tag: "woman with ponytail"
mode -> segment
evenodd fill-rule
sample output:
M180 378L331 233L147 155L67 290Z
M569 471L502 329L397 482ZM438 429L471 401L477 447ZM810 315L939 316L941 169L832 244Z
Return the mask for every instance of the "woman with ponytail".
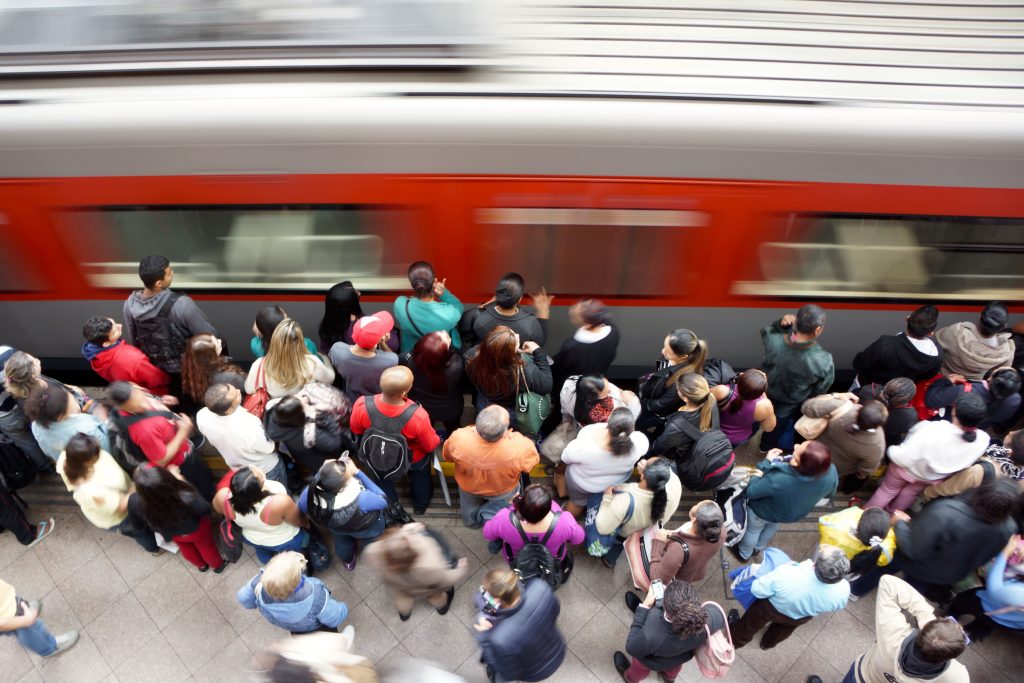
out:
M634 416L628 408L615 408L606 422L586 425L580 430L576 438L568 444L562 454L561 462L566 465L566 484L570 500L566 510L578 518L585 508L588 496L627 481L637 460L647 452L649 443L646 436L634 430Z
M707 343L690 330L681 328L673 331L667 335L663 343L662 355L663 359L659 364L659 369L641 378L639 382L639 393L641 404L641 416L638 422L639 428L652 438L656 438L664 428L666 419L679 409L681 402L676 386L685 375L693 373L702 373L708 354Z
M896 549L896 540L889 514L880 508L869 508L849 507L839 511L819 518L820 544L839 547L851 562L851 575L860 575L874 567L882 567L890 564Z
M675 514L681 497L682 485L678 477L672 470L668 460L657 456L637 463L636 467L640 473L640 482L606 488L595 520L596 529L601 535L616 534L616 542L602 559L606 567L613 568L622 552L625 538L636 531L642 530L656 524L664 524Z
M866 507L881 507L890 512L906 510L924 489L971 465L982 456L990 441L988 434L977 429L987 415L985 401L974 393L963 393L954 402L952 422L942 420L921 422L913 427L902 444L890 447L887 452L890 463L879 487L866 504Z
M762 370L754 368L738 374L734 383L716 385L711 391L719 406L721 429L734 447L746 442L756 430L755 423L768 433L775 429L776 419L773 405L766 395L767 385L767 376Z
M652 452L675 461L677 465L689 459L696 441L689 435L682 425L684 421L695 427L701 432L707 432L720 427L718 406L711 393L706 380L703 376L695 373L685 374L676 385L678 397L683 405L667 420L664 430L654 443L652 448Z
M725 540L724 518L721 508L713 500L702 500L690 508L688 521L675 530L661 529L656 534L650 552L650 580L660 580L666 585L676 580L691 583L699 582L705 577L708 564L717 555ZM640 599L630 592L625 601L634 610ZM628 596L632 594L636 601L635 605Z
M910 378L898 377L889 381L884 385L872 384L861 387L855 391L863 405L872 400L880 401L887 409L888 414L883 427L886 447L902 444L910 430L919 420L917 410L910 405L916 395L916 385Z
M334 539L335 554L342 560L347 571L354 571L356 564L357 543L362 540L364 544L370 543L383 533L385 526L384 510L388 507L388 498L378 485L362 472L346 454L341 459L326 461L312 481L301 493L298 503L299 509L320 525L330 531Z
M308 525L302 513L288 494L285 486L279 482L267 479L265 473L257 467L249 466L235 471L228 481L228 485L221 488L214 497L213 508L238 525L241 529L243 540L253 546L259 563L266 564L278 553L292 550L299 551L308 545L309 537L302 527Z

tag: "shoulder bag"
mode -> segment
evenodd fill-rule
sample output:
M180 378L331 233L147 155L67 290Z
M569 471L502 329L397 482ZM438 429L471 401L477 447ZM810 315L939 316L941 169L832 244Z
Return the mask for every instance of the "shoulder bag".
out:
M551 411L551 400L549 394L539 394L529 390L524 369L520 367L516 376L516 394L515 401L516 423L518 431L529 436L535 436L540 430L541 426ZM522 380L522 390L520 386L520 376Z
M802 415L796 422L795 429L801 436L808 440L812 440L821 436L825 431L832 420L844 414L854 406L854 402L846 400L843 404L837 407L826 416L822 417L810 417Z
M265 376L265 367L266 361L265 357L258 367L254 392L244 400L243 407L249 412L262 420L266 412L267 405L271 399L266 383Z
M702 675L709 679L716 679L725 678L736 658L735 648L732 641L727 615L721 606L712 601L703 602L701 607L707 607L721 612L724 622L722 629L712 633L709 626L705 623L706 640L698 646L694 652L694 658Z

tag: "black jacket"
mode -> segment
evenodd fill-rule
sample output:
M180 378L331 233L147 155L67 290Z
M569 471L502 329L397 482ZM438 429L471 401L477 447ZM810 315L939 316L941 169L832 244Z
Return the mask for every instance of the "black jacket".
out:
M904 571L915 579L939 585L952 585L965 577L975 569L992 559L1000 552L1018 528L1011 516L999 524L992 525L981 519L963 497L939 498L930 503L909 523L898 521L894 528L897 544L897 557L902 559Z
M651 452L674 461L678 464L690 459L695 442L680 424L683 420L687 421L699 431L701 411L695 411L678 411L672 414L666 421L664 430L654 443ZM717 405L713 405L712 429L719 429L719 414ZM714 400L710 396L708 400Z
M986 431L994 427L997 432L1009 427L1009 425L1021 404L1021 398L1019 394L1014 394L1004 399L995 399L984 381L970 381L968 385L952 383L947 377L941 377L930 385L925 396L925 405L932 409L947 408L946 419L951 419L951 413L948 409L953 405L958 397L970 386L971 392L980 396L987 405L987 417L977 428Z
M409 368L413 373L413 385L408 397L421 405L433 421L449 422L461 418L464 406L464 398L462 380L464 369L464 360L460 354L452 352L444 373L447 386L443 391L435 391L429 377L417 367L411 353L404 353L399 358L400 364Z
M305 479L315 475L325 460L337 458L344 451L348 450L351 454L355 453L356 444L347 430L342 430L337 421L326 414L317 417L313 447L305 447L303 440L303 428L277 424L272 418L272 409L266 413L264 420L265 430L269 439L286 446L288 454L303 472Z
M668 379L686 364L678 364L660 369L641 378L639 382L639 397L643 414L664 418L669 416L683 405L677 393L675 385L668 386Z
M535 579L526 583L519 603L511 608L501 608L497 614L489 617L494 626L490 630L476 633L482 649L482 660L493 668L504 680L539 681L551 677L560 666L565 656L565 641L557 626L560 604L549 585L544 581Z
M610 331L602 340L589 343L580 342L571 336L565 340L554 357L553 371L555 379L555 386L560 389L565 380L570 376L605 375L615 358L620 339L620 332L616 326L610 325Z
M905 334L881 336L869 346L854 357L853 364L861 384L875 383L883 384L898 377L907 377L916 383L929 379L940 372L942 361L942 351L936 342L938 356L930 356L917 350Z
M704 628L696 634L684 638L672 630L670 623L665 620L662 606L659 600L652 609L641 606L636 609L632 626L628 635L626 645L627 653L639 660L641 664L654 671L664 671L689 661L693 656L693 651L708 639ZM708 627L713 634L726 626L723 616L719 610L705 608Z
M521 342L533 341L542 346L547 341L548 321L539 319L533 314L520 307L516 313L510 316L502 315L496 311L497 304L491 303L482 308L472 309L463 314L458 327L463 340L463 348L473 345L484 339L491 330L502 325L507 326L518 334Z

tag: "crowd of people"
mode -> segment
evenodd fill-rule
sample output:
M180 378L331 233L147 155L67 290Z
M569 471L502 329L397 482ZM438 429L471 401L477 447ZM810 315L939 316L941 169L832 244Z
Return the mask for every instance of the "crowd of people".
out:
M403 621L421 599L444 615L468 569L439 533L409 515L396 488L404 481L414 516L432 504L434 458L453 463L462 523L480 533L508 565L488 572L475 596L481 661L491 681L538 681L556 673L565 655L556 590L573 575L574 546L612 568L626 554L635 587L623 600L635 616L623 649L610 662L625 681L675 680L684 664L695 658L703 672L727 670L734 654L761 633L760 648L773 649L801 625L877 589L876 643L850 666L844 682L968 681L968 670L956 660L967 645L997 629L1024 631L1024 431L1017 430L1021 419L1021 357L1004 304L989 303L978 320L937 329L937 308L925 305L908 315L905 332L878 338L854 358L856 378L848 391L833 392L835 363L822 343L826 311L809 304L762 329L762 366L737 372L691 329L673 329L661 341L661 360L630 392L607 379L621 334L601 301L585 299L568 309L575 330L554 355L545 352L552 297L542 290L524 307L525 282L516 272L501 277L491 301L466 309L425 261L409 266L410 295L397 297L391 312L363 313L359 292L347 281L330 288L315 341L278 305L257 312L250 349L257 359L247 371L231 359L215 328L192 299L171 289L174 272L166 257L148 255L138 266L143 287L125 301L122 322L96 316L84 322L82 354L108 384L100 401L47 375L29 351L2 346L0 524L25 545L39 544L54 530L53 518L29 523L14 490L55 471L90 524L131 538L149 554L172 547L199 572L220 572L250 544L263 568L237 591L238 603L292 634L318 633L274 649L268 669L273 680L373 680L373 664L351 652L354 633L347 608L316 575L336 557L351 572L361 558L380 575ZM40 605L0 579L0 629L43 657L54 656L74 645L77 631L52 635L39 618ZM799 521L838 491L852 495L851 506L820 518L821 541L811 558L788 558L770 544L781 525ZM740 565L734 588L745 612L701 602L694 587L724 547ZM763 460L754 467L736 465L736 449L757 436ZM678 528L669 528L685 489L703 495ZM553 476L552 487L529 480L543 461ZM228 471L217 479L204 455L219 455Z

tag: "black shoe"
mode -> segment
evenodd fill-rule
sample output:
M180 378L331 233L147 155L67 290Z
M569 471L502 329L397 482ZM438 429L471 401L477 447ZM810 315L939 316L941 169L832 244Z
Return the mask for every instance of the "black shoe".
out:
M199 573L204 573L208 571L211 567L207 564L204 564L204 565L198 568Z
M399 617L402 622L408 621L411 617L411 612L403 614L404 613L399 612Z
M448 612L453 600L455 589L454 587L451 587L446 591L447 597L446 603L443 606L436 608L437 614L444 615Z
M213 570L215 574L220 574L224 572L228 565L229 564L225 561L226 562L222 562L221 566Z
M804 683L823 683L822 678L816 675L809 675Z
M631 612L635 612L637 608L641 603L640 599L634 592L630 591L625 594L624 598L627 607Z
M616 651L613 655L613 663L616 670L624 680L629 681L626 677L626 672L629 668L631 663L627 656L620 651Z
M414 514L419 515L423 515L426 511L427 508L425 506L423 507L414 506L413 510Z
M759 648L766 651L771 649L775 646L766 646L765 641L765 635L767 634L764 634L759 641Z
M732 556L741 564L745 564L749 562L749 558L745 559L740 555L739 546L737 545L727 547L727 549Z
M740 614L738 610L734 608L730 609L727 617L728 623L731 626L736 623L740 620Z

